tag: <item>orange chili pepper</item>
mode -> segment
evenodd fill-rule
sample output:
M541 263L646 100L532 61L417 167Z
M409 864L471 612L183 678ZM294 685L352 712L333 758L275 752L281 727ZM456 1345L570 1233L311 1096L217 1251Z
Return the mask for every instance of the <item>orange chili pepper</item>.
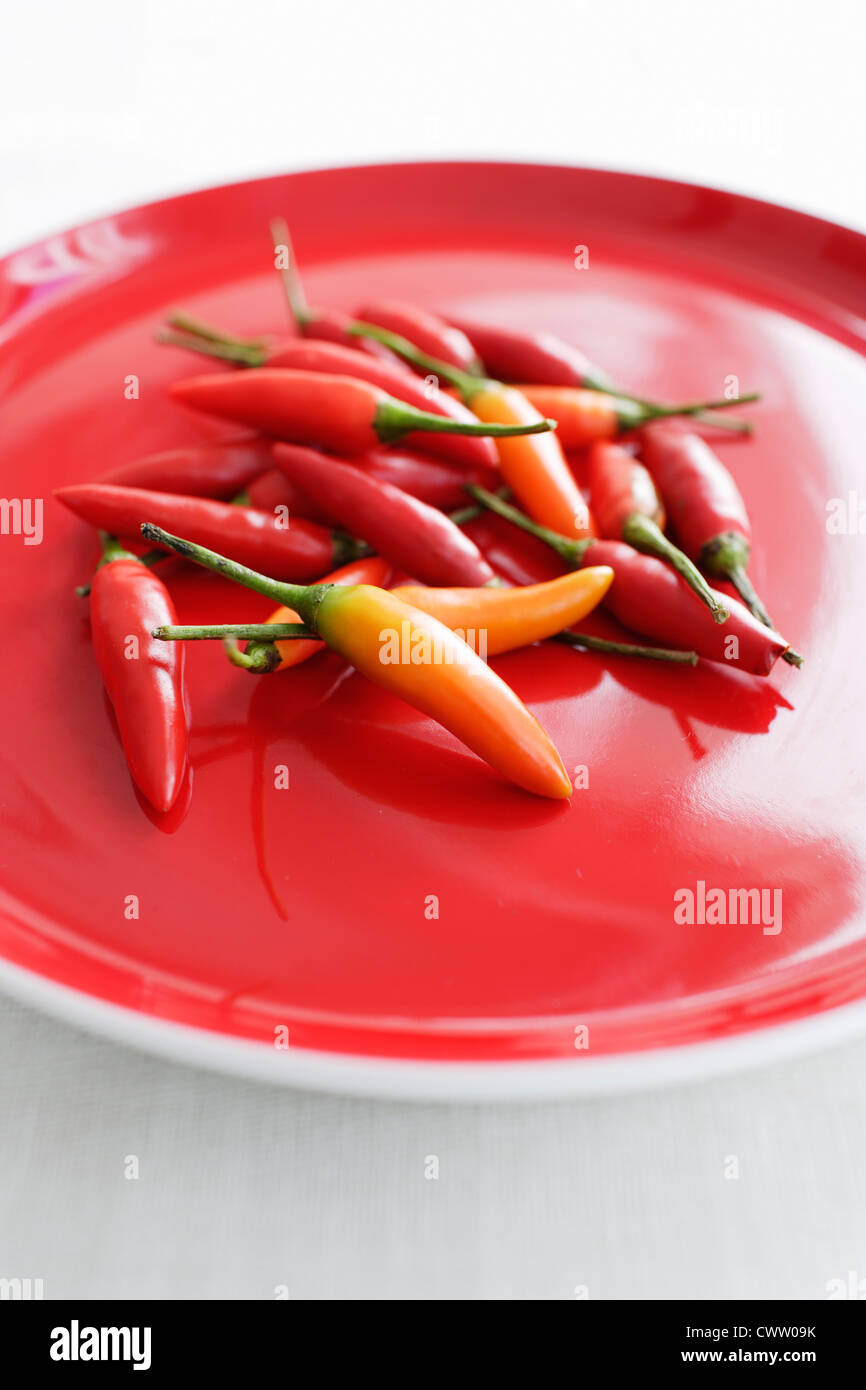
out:
M709 412L713 424L727 424L713 413L729 403L722 400L697 400L674 406L656 406L644 400L633 400L627 396L614 396L604 391L591 391L583 386L550 386L522 385L515 388L537 410L556 421L556 437L564 449L582 449L587 444L613 439L653 420L666 420L671 416L701 416Z
M563 447L556 435L550 434L495 440L503 480L536 521L576 539L595 534L595 528L588 508L563 453ZM468 377L461 393L465 402L481 421L503 424L529 424L543 419L519 389L491 381L478 382Z
M441 724L510 781L535 794L562 800L571 796L571 784L560 757L548 735L508 685L457 636L435 618L408 605L393 593L368 585L296 585L279 583L145 522L141 534L185 557L273 598L298 612L308 628L376 684L394 693ZM213 628L161 627L153 634L164 641L222 635Z
M557 421L557 437L563 449L577 449L593 443L611 440L648 422L678 416L701 416L709 412L712 424L725 425L725 421L713 414L730 401L691 402L668 407L585 388L528 384L516 387L537 410Z
M491 656L526 646L554 635L580 621L602 601L613 580L614 571L609 566L593 566L543 583L512 588L430 588L412 585L399 586L392 591L405 602L431 615L453 630L458 630L468 642L470 633L478 634L479 646L483 635L484 651Z
M576 449L599 440L612 440L621 433L639 423L643 417L640 407L605 393L585 388L521 385L518 389L537 410L541 409L540 401L547 401L549 415L557 421L557 437L563 449Z

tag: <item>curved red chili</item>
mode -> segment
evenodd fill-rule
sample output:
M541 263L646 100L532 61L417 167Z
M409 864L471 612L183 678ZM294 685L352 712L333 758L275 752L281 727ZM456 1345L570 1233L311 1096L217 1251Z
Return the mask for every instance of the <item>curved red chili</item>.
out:
M253 479L271 467L271 441L251 435L243 435L165 451L132 461L99 476L95 481L112 485L140 487L163 492L177 492L192 496L204 496L219 499L229 499L242 492Z
M602 537L624 539L623 532L627 530L630 518L636 515L647 519L660 529L664 529L665 517L663 505L649 472L631 453L622 448L593 446L588 453L588 465L593 511Z
M188 725L185 701L183 652L153 638L153 629L177 621L172 599L157 576L115 542L106 540L102 562L93 579L90 596L92 644L102 679L114 710L126 759L134 781L147 800L160 812L167 812L176 800L184 778L188 755Z
M216 544L236 562L253 567L259 566L284 579L299 582L314 579L354 557L358 550L348 538L340 537L304 518L287 518L250 508L202 498L97 484L87 484L60 488L54 495L79 517L112 534L132 537L139 533L142 522L149 520L165 529L174 528L199 544L210 547Z
M672 566L711 612L716 622L725 622L728 610L723 600L714 594L688 557L671 544L661 529L665 520L664 510L650 473L632 454L620 446L598 441L589 451L588 459L591 505L602 537L622 540L640 550L654 554Z
M277 443L274 449L274 463L315 503L333 510L343 527L369 543L374 550L425 583L432 585L476 587L486 584L495 578L494 572L475 545L446 515L391 485L378 480L359 469L311 449Z

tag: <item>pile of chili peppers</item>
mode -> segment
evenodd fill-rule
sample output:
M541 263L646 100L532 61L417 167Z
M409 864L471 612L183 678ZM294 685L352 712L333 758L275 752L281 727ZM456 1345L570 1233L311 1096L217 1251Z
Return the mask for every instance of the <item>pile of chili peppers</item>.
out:
M664 405L628 393L572 346L551 335L443 319L423 308L393 301L363 303L352 314L307 305L285 223L272 225L273 241L288 256L281 268L293 324L284 338L242 339L177 312L159 339L216 360L220 369L179 380L169 389L173 400L242 429L221 439L148 457L56 494L62 503L101 532L102 554L89 592L93 646L135 784L158 812L171 809L187 769L189 725L184 681L184 640L222 639L229 662L257 675L286 672L328 647L373 681L435 719L511 783L542 796L567 799L573 790L559 754L541 725L484 658L552 638L576 648L690 666L702 658L766 677L779 657L796 666L803 660L776 631L747 574L752 536L744 502L730 474L696 427L751 431L750 423L726 408L758 397ZM158 565L173 553L272 598L276 607L266 623L180 626ZM545 542L565 571L552 581L527 584L471 538L464 525L488 511ZM639 642L605 640L577 626L601 603ZM573 468L575 450L582 451L588 499Z

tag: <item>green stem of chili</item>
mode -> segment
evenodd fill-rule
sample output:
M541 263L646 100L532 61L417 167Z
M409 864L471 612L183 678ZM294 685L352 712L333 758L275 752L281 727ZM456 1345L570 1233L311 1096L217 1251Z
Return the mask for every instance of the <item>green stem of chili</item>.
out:
M700 658L696 652L625 643L608 640L573 631L565 631L556 635L553 640L575 647L581 647L594 651L660 661L675 664L695 666Z
M704 402L684 402L666 406L636 400L629 397L618 398L616 409L617 416L621 429L628 430L654 420L682 416L696 416L723 410L744 403L749 403L760 399L760 393L752 392L734 399L722 399ZM752 426L749 421L739 422L750 430Z
M306 586L276 581L230 559L186 539L172 535L156 525L145 522L141 528L141 533L147 539L169 549L178 555L253 590L298 613L311 632L306 635L316 635L315 617L320 603L331 584Z
M280 273L291 314L299 331L315 317L311 311L307 302L300 276L297 270L297 261L287 222L282 218L273 218L270 223L270 232L274 249L283 244L287 248L289 265L285 267L276 267Z
M258 348L263 350L267 345L267 338L244 339L227 333L181 310L176 310L166 319L170 326L197 338L201 338L220 346L232 346L246 350Z
M685 581L710 611L716 623L724 623L729 616L728 610L720 603L698 569L686 555L672 544L652 519L639 513L634 513L626 519L622 531L622 540L643 552L655 555L669 563Z
M316 639L316 634L301 623L247 624L167 625L155 629L152 635L164 640L218 640L232 637L237 640L262 641Z
M742 600L754 615L761 623L770 628L774 626L768 612L751 582L745 569L740 566L732 566L722 573L733 586Z
M413 431L438 432L468 436L501 438L543 433L557 429L556 420L540 418L530 423L510 425L480 421L458 421L417 409L391 396L377 406L372 426L382 443L393 443Z
M97 567L98 568L109 559L128 558L136 560L147 568L152 568L158 561L170 558L162 550L152 550L139 557L125 550L115 538L109 536L108 540L113 543L113 552L107 557L103 542L103 555ZM84 585L76 586L74 591L77 597L88 597L91 591L92 585L92 580ZM100 533L101 537L106 533Z
M96 569L119 559L139 561L139 557L130 551L114 536L104 531L99 531L99 537L101 548L101 555Z
M210 357L253 368L263 366L267 359L266 349L230 340L220 341L212 337L208 338L183 332L171 331L163 329L157 332L154 339L159 343L174 346Z
M594 538L588 537L578 541L571 540L533 520L498 496L477 485L466 484L464 489L484 507L493 511L543 542L556 552L564 562L573 568L579 568L586 550L593 542Z

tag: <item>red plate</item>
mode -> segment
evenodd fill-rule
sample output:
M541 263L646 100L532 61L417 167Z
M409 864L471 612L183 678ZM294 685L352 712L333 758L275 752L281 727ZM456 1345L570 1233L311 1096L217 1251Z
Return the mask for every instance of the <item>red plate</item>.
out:
M127 212L11 256L0 267L5 498L45 498L43 544L0 535L7 677L2 688L4 864L0 949L6 986L81 1021L174 1054L302 1084L442 1095L570 1092L718 1069L861 1027L866 977L862 744L866 666L862 620L866 546L856 516L866 424L864 237L822 221L722 192L613 173L536 166L454 164L373 167L300 174L208 191ZM587 767L590 785L566 805L541 802L508 787L443 732L326 656L290 676L246 679L209 643L189 650L194 787L182 808L158 825L134 795L90 650L86 605L71 594L94 561L94 537L50 499L52 489L157 449L223 432L166 401L165 384L189 370L191 359L153 344L153 331L173 304L244 333L283 328L283 307L267 248L267 219L280 211L291 220L311 301L338 307L381 295L561 333L641 393L678 397L723 393L728 377L765 392L756 442L720 444L750 507L757 539L753 576L779 626L809 658L801 673L782 666L764 681L712 666L676 671L544 647L497 659L498 668L553 734L569 768ZM179 572L171 582L182 621L259 620L270 604L207 575ZM681 926L674 918L675 894L709 889L767 889L765 921ZM829 534L827 502L851 500L846 534ZM274 768L289 766L290 790L276 790ZM589 247L589 269L574 269L576 245ZM125 398L128 377L138 377L139 399Z

